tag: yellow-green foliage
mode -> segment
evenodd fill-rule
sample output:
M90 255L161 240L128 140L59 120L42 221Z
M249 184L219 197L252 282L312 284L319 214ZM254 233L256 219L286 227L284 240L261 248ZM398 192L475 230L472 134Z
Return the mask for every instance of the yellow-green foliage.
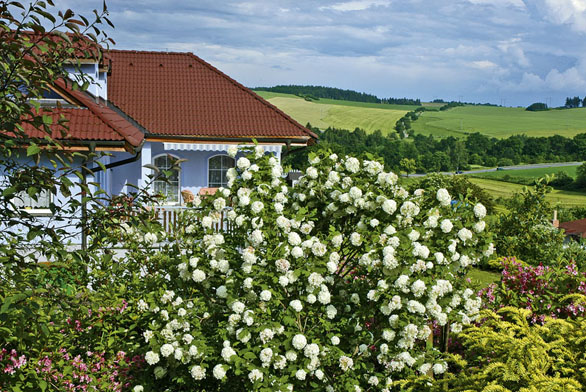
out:
M496 313L489 310L482 311L481 317L484 321L482 325L469 327L459 334L458 338L464 345L468 359L464 359L459 355L450 355L450 373L430 383L430 379L426 377L401 381L397 386L403 391L519 392L574 392L583 391L586 386L586 319L549 319L545 325L528 325L529 310L506 307Z
M506 257L502 256L504 257L498 257L494 259L488 260L487 263L490 268L495 269L501 270L505 268L507 266L509 266L514 263L519 264L524 267L528 265L528 264L523 261L522 260L515 257Z

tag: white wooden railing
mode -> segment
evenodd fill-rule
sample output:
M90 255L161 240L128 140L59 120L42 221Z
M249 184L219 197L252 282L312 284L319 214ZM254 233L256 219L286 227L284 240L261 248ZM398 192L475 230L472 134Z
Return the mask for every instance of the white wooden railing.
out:
M191 211L198 211L198 209L193 207L175 206L154 206L155 214L155 218L163 227L167 233L171 234L183 228L179 227L182 223L180 218L181 214ZM226 213L231 209L227 208L223 210L223 211L219 222L213 224L213 229L218 232L222 231L224 232L228 232L232 230L232 223L227 220Z

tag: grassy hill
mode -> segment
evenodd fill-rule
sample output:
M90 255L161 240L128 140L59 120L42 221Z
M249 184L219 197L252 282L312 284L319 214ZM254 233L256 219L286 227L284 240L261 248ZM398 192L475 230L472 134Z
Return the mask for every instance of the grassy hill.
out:
M478 185L483 188L495 198L503 197L504 198L509 198L515 193L521 192L524 186L522 185L500 181L481 178L470 178L470 181ZM559 203L560 205L565 207L586 206L586 193L560 190L554 189L552 192L546 195L546 199L552 203L555 204Z
M549 136L556 134L568 137L572 137L577 134L586 132L586 109L576 109L554 110L539 112L533 112L527 111L522 108L493 107L489 106L464 106L445 111L424 112L418 120L413 123L412 128L418 133L440 137L453 136L462 136L468 133L479 132L488 136L504 138L514 134L525 134L529 136Z
M537 168L518 170L511 170L493 171L482 173L478 173L472 174L472 176L496 180L501 180L507 176L526 179L537 179L545 176L546 175L554 175L562 171L572 178L576 178L578 165L574 166L551 167L547 168Z
M368 132L379 130L384 134L394 132L395 123L409 111L413 110L418 106L406 105L395 105L357 102L328 99L321 99L314 101L308 101L294 95L260 91L255 92L305 126L309 121L313 125L323 129L331 127L353 130L358 126Z

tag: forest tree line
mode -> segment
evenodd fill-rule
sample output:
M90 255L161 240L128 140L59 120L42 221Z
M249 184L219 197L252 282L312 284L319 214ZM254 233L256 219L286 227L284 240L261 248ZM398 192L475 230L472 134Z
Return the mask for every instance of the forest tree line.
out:
M410 105L421 106L421 99L399 98L379 98L374 95L356 91L323 86L303 85L278 85L273 87L256 87L252 90L291 94L303 97L322 98L359 102L392 104L401 105Z

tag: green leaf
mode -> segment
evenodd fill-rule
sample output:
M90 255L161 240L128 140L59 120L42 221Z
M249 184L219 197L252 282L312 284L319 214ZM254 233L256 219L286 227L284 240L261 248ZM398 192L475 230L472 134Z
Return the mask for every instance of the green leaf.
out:
M39 146L34 143L30 143L32 144L27 148L27 156L30 156L38 154L41 150L40 150Z

